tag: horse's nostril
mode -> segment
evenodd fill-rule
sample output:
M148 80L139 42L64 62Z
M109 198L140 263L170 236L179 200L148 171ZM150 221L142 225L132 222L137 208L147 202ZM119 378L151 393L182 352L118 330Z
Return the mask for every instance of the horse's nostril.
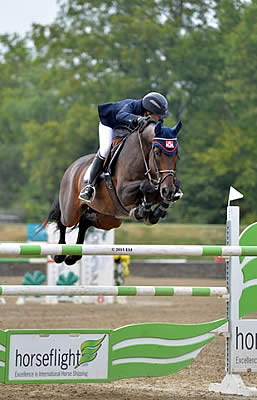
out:
M173 192L166 187L163 187L165 188L162 188L161 193L163 196L168 197L166 196L171 196L172 193Z
M173 189L165 186L161 189L160 193L163 199L170 201L171 201L174 191Z

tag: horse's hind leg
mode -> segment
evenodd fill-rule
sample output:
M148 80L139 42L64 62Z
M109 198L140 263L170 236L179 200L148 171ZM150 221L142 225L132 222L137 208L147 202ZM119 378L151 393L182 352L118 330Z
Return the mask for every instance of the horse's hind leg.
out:
M61 244L65 244L66 243L65 238L66 232L66 228L59 220L58 225L58 226L60 233L59 242L57 243ZM54 257L54 261L57 263L61 263L65 260L66 256L67 255L55 255Z
M88 221L85 215L83 215L80 217L79 226L79 230L77 239L76 244L83 244L86 232L89 227L92 226L91 222ZM68 265L72 265L82 258L82 256L80 255L70 255L65 258L65 263Z
M56 224L59 231L59 244L65 244L66 227L62 224L61 219L61 211L60 206L59 199L58 199L53 202L53 203L50 210L46 220L46 223L50 223L52 222ZM53 260L57 263L62 263L65 259L66 255L55 255Z

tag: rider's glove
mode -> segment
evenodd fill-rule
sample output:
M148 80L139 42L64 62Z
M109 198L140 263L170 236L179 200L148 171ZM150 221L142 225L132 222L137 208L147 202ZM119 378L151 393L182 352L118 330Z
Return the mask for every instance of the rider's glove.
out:
M137 128L140 128L144 126L146 122L150 119L149 116L143 117L145 116L140 116L135 119L135 120Z

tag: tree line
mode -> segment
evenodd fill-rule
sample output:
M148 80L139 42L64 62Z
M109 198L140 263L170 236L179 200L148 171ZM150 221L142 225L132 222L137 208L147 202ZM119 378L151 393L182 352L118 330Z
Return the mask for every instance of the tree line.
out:
M0 35L0 147L1 172L0 181L0 206L2 210L18 209L27 221L41 220L46 216L50 206L57 194L60 180L65 170L74 160L82 155L95 152L98 147L98 121L97 104L129 98L140 98L149 91L159 91L167 97L171 114L164 124L172 126L181 118L183 126L179 139L180 145L180 159L178 163L178 174L185 197L169 209L168 221L184 223L224 223L228 189L231 184L246 195L241 204L241 214L246 224L256 220L257 170L256 164L257 154L256 142L257 122L257 1L227 0L135 0L131 2L124 0L60 0L60 10L54 23L47 25L34 24L25 37L16 35Z

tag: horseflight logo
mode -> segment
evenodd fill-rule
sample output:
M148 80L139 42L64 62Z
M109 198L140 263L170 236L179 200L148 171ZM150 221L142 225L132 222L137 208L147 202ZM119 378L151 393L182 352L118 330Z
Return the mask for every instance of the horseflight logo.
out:
M101 339L97 340L87 340L81 344L80 349L81 347L81 357L78 363L75 367L76 368L84 364L92 361L97 357L97 353L100 348L101 348L103 340L105 339L106 335L104 335Z

